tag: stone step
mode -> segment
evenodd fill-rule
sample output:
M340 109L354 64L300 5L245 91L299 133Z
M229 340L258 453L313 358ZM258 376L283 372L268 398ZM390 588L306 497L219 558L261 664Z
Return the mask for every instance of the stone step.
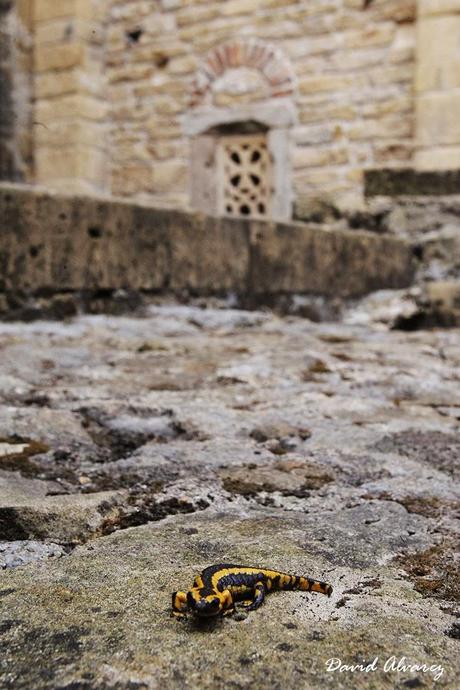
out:
M151 207L101 198L58 195L18 185L4 184L0 186L0 217L3 223L0 238L0 292L33 294L47 292L128 288L147 291L188 290L201 294L231 293L260 295L292 292L344 297L359 296L381 288L402 288L411 284L415 266L410 246L402 240L361 231L327 230L316 225L214 217Z

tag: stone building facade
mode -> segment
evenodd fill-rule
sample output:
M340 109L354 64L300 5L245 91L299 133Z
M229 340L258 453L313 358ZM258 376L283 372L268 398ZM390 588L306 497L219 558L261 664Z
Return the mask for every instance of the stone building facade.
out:
M33 110L32 101L33 72L32 61L33 55L31 30L32 26L31 3L27 0L0 0L0 179L14 180L31 179L33 174L33 127L32 120Z
M460 0L58 0L0 0L2 46L0 56L0 178L25 180L62 191L123 196L144 202L221 214L290 218L294 201L322 198L349 209L363 205L363 172L373 168L460 169Z

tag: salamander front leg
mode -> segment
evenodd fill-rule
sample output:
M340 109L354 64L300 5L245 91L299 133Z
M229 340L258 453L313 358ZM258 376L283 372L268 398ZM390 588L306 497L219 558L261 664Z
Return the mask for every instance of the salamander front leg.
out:
M186 592L179 591L172 593L172 615L178 618L182 618L185 617L187 608L187 596Z
M254 598L249 605L244 607L248 611L255 610L261 606L264 601L265 597L265 591L266 593L265 585L261 582L257 582L254 588Z

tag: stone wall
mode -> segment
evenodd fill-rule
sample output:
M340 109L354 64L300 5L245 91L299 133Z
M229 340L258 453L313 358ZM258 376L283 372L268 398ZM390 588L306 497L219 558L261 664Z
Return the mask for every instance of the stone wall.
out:
M211 126L242 120L246 126L254 113L271 113L275 102L279 111L289 112L289 123L269 136L277 138L273 151L285 151L273 167L278 198L273 197L272 216L288 218L294 201L303 205L320 198L344 209L363 207L363 176L368 169L383 168L453 169L460 166L458 37L460 0L157 0L0 0L2 43L0 58L1 113L0 118L1 178L29 180L59 190L82 193L107 193L178 208L202 207L194 201L194 181L206 177L194 167L197 136L208 136L190 125L201 106L207 87L213 87ZM196 160L206 167L206 153L200 152ZM248 58L248 45L259 47Z
M32 77L31 0L0 0L0 179L13 180L32 179L32 97L31 93Z
M413 93L416 1L412 0L387 0L365 3L361 0L230 0L225 2L164 0L153 4L145 0L112 0L107 38L107 74L111 113L112 189L114 193L186 206L189 199L189 140L183 135L182 118L189 112L191 86L201 60L209 50L226 41L252 38L276 44L292 63L298 86L295 102L298 109L298 125L292 129L293 184L296 195L330 195L342 203L361 203L363 168L406 165L413 155L414 107Z

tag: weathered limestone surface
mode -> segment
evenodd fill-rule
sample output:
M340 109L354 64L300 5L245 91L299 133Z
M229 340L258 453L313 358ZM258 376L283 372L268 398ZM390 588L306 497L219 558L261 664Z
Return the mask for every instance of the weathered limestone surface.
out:
M412 687L458 688L458 572L454 547L459 530L453 515L458 503L460 337L458 330L398 332L376 325L325 325L258 312L221 309L216 301L199 307L157 303L144 318L80 317L66 324L0 325L0 506L16 504L9 534L0 538L0 622L0 686L17 690L78 690L278 688L388 689ZM170 592L190 585L196 571L219 560L266 565L322 578L334 584L332 598L289 592L272 594L258 611L204 625L169 618ZM118 493L118 511L98 518L97 527L70 538L63 530L82 501L100 502L101 492ZM45 514L52 501L60 501L62 513L49 522L48 538L38 540L32 522L23 519L33 506ZM371 673L328 673L325 662L334 656L349 664L378 662ZM426 664L431 670L384 671L384 663L393 656L410 664Z
M345 297L363 294L375 289L404 287L410 284L415 271L410 246L398 239L362 232L332 232L304 224L267 223L225 218L217 219L201 215L139 206L103 199L67 197L5 185L0 188L0 214L3 226L0 236L0 291L5 293L126 288L151 291L187 289L201 293L229 292L257 294L288 292L304 292Z

